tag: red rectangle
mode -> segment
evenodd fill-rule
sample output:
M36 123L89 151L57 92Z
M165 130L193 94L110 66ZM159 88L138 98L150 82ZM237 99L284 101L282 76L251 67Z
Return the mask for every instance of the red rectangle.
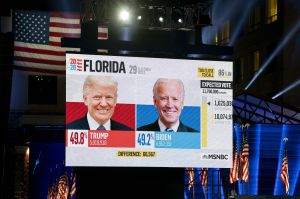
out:
M108 131L94 130L90 130L88 136L88 146L91 147L120 147L131 148L135 148L135 131Z

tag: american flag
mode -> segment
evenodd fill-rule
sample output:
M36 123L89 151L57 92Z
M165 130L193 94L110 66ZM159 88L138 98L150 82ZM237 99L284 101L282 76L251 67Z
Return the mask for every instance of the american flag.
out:
M206 186L207 184L208 169L209 168L202 168L200 176L201 176L201 185L202 185Z
M249 176L249 152L248 135L248 129L247 132L242 132L242 147L240 156L241 170L241 180L248 182Z
M50 178L48 190L47 199L54 199L56 198L54 186L52 174L52 169L50 169Z
M232 184L238 180L239 178L238 174L239 164L239 160L237 148L236 137L236 133L235 135L234 133L233 146L233 164L231 170L230 168L230 173L229 180L230 184ZM235 133L235 131L233 132Z
M287 150L285 145L284 153L282 161L281 171L280 172L280 177L281 181L285 188L286 193L288 196L289 192L289 176L288 167L288 163Z
M57 179L58 173L57 175L58 169L58 165L56 165L55 170L55 174L54 179L52 185L52 189L51 186L48 190L48 199L57 199L57 187L58 183Z
M57 199L68 199L69 190L68 183L68 177L66 172L60 176L58 184L57 193Z
M188 190L189 190L193 187L194 183L194 169L192 168L186 168L186 169L188 176Z
M27 11L19 10L14 12L14 21L13 25L14 39L14 60L13 62L15 69L27 70L30 71L51 73L64 74L65 72L65 51L79 51L79 49L73 48L61 48L61 37L80 38L81 33L80 24L80 15L77 13L49 12ZM108 39L108 30L107 26L98 26L98 39Z
M52 184L53 185L49 186L48 191L47 199L56 199L56 193L55 186Z
M71 184L70 191L69 196L70 194L69 199L73 199L76 198L76 172L75 174L74 170L72 170L71 177Z

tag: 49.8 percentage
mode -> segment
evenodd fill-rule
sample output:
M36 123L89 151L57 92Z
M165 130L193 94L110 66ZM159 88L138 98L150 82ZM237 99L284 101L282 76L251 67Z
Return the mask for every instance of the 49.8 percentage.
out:
M85 140L86 134L87 133L81 132L71 132L70 138L70 142L73 144L78 145L76 144L83 145Z

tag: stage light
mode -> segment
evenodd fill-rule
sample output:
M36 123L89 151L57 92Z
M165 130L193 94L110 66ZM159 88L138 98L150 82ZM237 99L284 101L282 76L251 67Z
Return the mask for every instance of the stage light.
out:
M120 11L119 14L119 19L124 22L125 22L129 21L130 17L130 14L128 10L124 9Z
M300 84L300 79L298 79L298 80L294 82L288 86L284 89L282 90L278 93L271 98L274 99L275 99L280 96L292 89Z
M160 16L159 18L159 22L161 22L161 24L164 20L164 18Z
M135 11L134 11L136 19L136 24L141 27L147 27L149 26L148 22L149 24L149 18L152 18L149 15L149 9L145 7L139 7L138 9L137 7Z
M283 48L290 39L291 39L295 32L297 32L300 27L300 21L297 21L297 25L296 23L289 32L287 36L281 41L277 47L270 56L264 63L260 68L258 72L255 75L250 81L246 87L245 88L246 91L254 82L257 78L265 69L271 62L274 58Z
M182 26L184 14L182 8L172 8L172 12L171 16L173 24L173 27L178 28Z

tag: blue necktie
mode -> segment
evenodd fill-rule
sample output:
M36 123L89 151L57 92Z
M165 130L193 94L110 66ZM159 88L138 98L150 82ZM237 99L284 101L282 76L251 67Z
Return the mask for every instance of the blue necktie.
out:
M106 130L106 128L102 125L101 125L96 129L99 130Z
M175 131L171 128L166 128L165 131L168 132L173 132Z

